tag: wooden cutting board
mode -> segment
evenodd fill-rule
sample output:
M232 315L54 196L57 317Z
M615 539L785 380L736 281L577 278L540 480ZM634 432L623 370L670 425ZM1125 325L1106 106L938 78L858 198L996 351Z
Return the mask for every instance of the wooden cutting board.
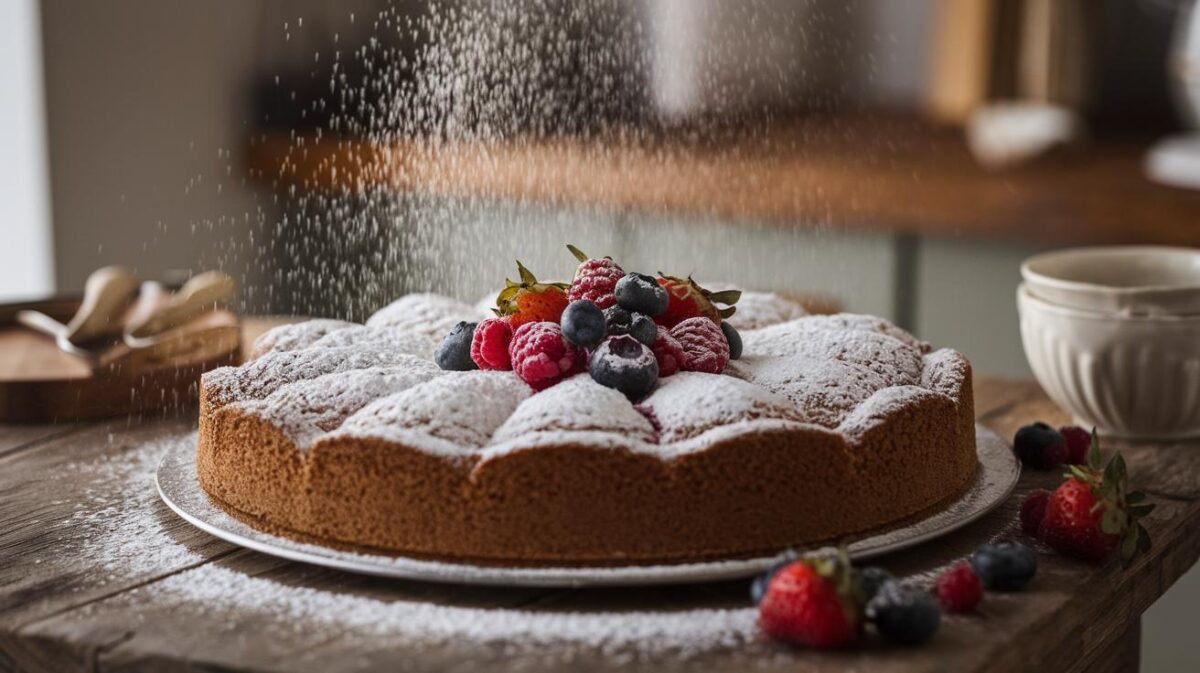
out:
M197 399L199 377L204 371L239 362L241 338L237 316L230 311L214 311L181 328L180 338L150 348L131 350L109 365L94 369L86 360L59 350L52 338L16 323L16 314L22 310L38 310L65 323L79 306L79 298L62 298L43 301L0 305L0 422L39 422L90 419L133 413L192 403Z

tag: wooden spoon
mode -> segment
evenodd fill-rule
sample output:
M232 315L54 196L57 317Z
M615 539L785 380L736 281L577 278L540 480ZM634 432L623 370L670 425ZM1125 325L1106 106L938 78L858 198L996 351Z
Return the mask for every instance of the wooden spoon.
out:
M135 295L140 282L126 269L117 265L99 269L90 274L85 284L84 295L80 307L68 323L62 336L72 344L78 345L102 336L119 333L122 327L120 318Z
M235 290L235 281L226 274L215 271L208 271L197 275L189 279L169 300L161 309L130 324L126 330L126 341L133 345L148 345L141 342L163 332L182 325L198 315L215 308L232 297Z

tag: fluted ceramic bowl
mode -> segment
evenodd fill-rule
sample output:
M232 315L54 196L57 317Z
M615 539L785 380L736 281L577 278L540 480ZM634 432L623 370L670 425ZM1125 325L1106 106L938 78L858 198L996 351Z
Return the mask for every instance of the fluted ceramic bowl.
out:
M1077 309L1132 316L1159 315L1200 315L1200 249L1163 246L1102 246L1059 250L1032 256L1021 265L1021 274L1031 295L1049 302Z
M1017 293L1021 333L1026 356L1036 377L1048 395L1086 427L1096 426L1103 434L1134 438L1172 439L1200 435L1200 316L1123 316L1062 306L1034 296L1023 283Z

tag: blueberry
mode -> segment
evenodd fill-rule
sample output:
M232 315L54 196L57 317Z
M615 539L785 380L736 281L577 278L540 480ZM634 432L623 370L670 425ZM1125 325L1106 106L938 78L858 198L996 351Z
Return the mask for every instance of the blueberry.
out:
M657 325L651 318L643 314L637 313L632 314L632 322L629 334L647 346L652 346L657 338Z
M654 354L647 346L631 336L626 335L610 336L594 350L589 361L589 372L593 379L603 385L620 391L632 400L640 399L651 391L658 379L658 366Z
M876 595L883 584L894 579L891 573L882 568L874 566L869 566L861 569L858 574L859 582L864 601L869 601Z
M455 325L445 337L435 352L434 359L437 365L443 370L460 371L477 370L477 366L471 357L471 345L476 323L472 322L461 321Z
M614 291L618 305L630 312L641 313L650 316L657 316L668 309L669 299L666 289L660 285L654 277L644 274L630 272L617 282Z
M564 338L569 342L577 346L589 349L602 341L606 334L606 320L604 312L591 301L587 300L577 300L569 304L561 316L561 326Z
M970 565L987 589L1001 591L1016 591L1025 587L1035 575L1037 570L1037 555L1030 547L1015 541L1003 540L981 546L971 557Z
M873 598L867 604L867 616L873 620L880 635L891 642L902 645L919 645L931 639L936 633L940 624L941 611L936 599L928 592L904 586L894 580L884 583Z
M728 321L721 321L720 326L729 344L729 359L736 360L741 357L743 350L743 344L739 333Z
M1049 469L1062 464L1068 459L1068 450L1065 438L1056 430L1045 423L1039 422L1023 427L1018 430L1014 438L1013 449L1018 458L1025 464L1038 469Z
M796 554L792 552L788 552L775 562L765 571L754 579L751 585L750 592L751 598L755 605L759 604L766 593L769 584L771 580L778 572L796 561Z

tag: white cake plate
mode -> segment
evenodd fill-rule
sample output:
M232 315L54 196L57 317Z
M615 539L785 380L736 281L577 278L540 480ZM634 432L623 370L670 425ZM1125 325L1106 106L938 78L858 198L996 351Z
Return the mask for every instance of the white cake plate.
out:
M482 585L555 587L644 585L720 581L749 577L762 572L775 562L779 556L669 565L601 567L500 567L431 561L407 557L345 551L296 541L257 530L236 519L212 503L199 484L196 474L194 443L185 441L167 452L157 470L157 487L162 500L182 518L204 531L234 544L270 555L356 573L415 580ZM1003 440L989 430L976 425L979 468L970 489L940 510L914 522L907 522L883 532L872 533L847 545L851 558L859 560L894 552L939 537L977 520L1005 500L1016 485L1021 466Z

